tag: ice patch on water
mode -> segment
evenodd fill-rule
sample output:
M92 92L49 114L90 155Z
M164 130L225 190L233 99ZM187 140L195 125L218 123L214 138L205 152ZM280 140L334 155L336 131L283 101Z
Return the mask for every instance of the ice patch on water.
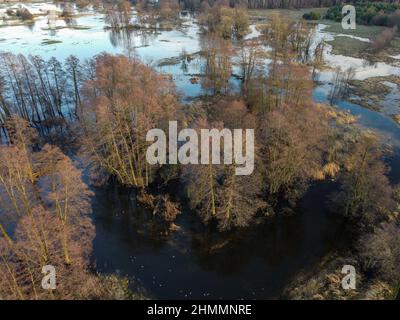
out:
M344 70L352 67L355 71L355 79L359 80L363 80L370 77L377 76L400 75L400 67L393 66L383 62L379 62L371 65L367 60L359 58L333 54L331 45L327 44L325 48L325 59L327 65L333 68L339 67ZM349 35L339 34L335 35L329 32L324 31L328 26L320 23L316 28L316 32L314 40L314 45L322 40L327 41L332 41L335 36L348 36L363 41L369 40L365 38L362 38ZM332 77L332 72L322 72L320 80L323 81L329 81Z
M256 29L256 25L250 25L250 28L249 26L250 32L243 38L246 40L253 39L259 37L261 34L261 32Z
M394 59L396 59L400 60L400 54L396 55L387 55L390 57Z

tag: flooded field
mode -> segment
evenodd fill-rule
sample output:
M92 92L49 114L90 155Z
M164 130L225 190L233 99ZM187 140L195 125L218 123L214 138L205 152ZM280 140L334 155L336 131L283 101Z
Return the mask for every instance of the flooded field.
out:
M333 183L325 182L313 185L297 207L295 215L281 215L271 221L254 226L243 232L217 234L212 228L204 227L189 208L184 209L185 214L178 217L176 224L183 228L181 232L161 238L154 233L151 215L137 204L132 191L112 186L96 189L92 204L96 235L93 245L92 260L95 270L101 273L115 273L129 277L133 288L141 290L151 297L166 299L194 298L205 299L279 298L284 288L299 271L314 265L326 252L346 246L349 237L343 230L344 220L328 212L326 205L326 194L334 187ZM49 3L24 4L36 17L34 24L22 25L12 21L0 21L0 51L29 55L40 55L47 60L54 57L62 61L72 54L83 60L104 52L119 54L135 55L161 73L170 74L180 93L184 102L188 103L194 98L207 93L200 82L190 80L202 74L204 61L197 53L201 50L200 31L195 17L188 14L179 28L171 30L147 30L113 31L106 28L104 14L91 10L79 11L76 17L70 20L57 20L55 28L49 30L47 10L61 10L59 6ZM398 84L386 81L390 91L382 101L380 112L368 109L356 104L356 96L351 102L340 100L336 101L335 105L357 117L360 126L378 131L395 150L388 162L392 168L390 177L393 182L400 182L400 127L390 116L400 113ZM313 97L316 102L327 103L335 67L354 68L355 80L364 80L370 77L400 75L400 63L389 64L381 61L372 65L362 59L333 54L331 45L326 45L324 55L328 68L318 71L318 85L314 88ZM314 44L321 39L328 41L337 36L349 36L325 32L326 26L321 23L316 26ZM233 91L239 91L240 82L233 76L230 81ZM247 39L261 36L253 24ZM10 6L0 3L0 16ZM358 40L368 42L366 38L357 37ZM139 226L149 226L144 230ZM263 62L268 65L269 59Z

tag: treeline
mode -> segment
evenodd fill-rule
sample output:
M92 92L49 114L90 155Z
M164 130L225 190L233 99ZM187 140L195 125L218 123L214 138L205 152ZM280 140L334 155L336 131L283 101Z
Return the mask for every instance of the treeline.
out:
M371 43L371 48L372 52L378 52L380 51L389 45L394 38L399 27L395 26L393 27L384 29L380 34L375 37Z
M357 0L353 1L333 0L229 0L230 6L244 6L250 9L297 9L302 8L325 7L329 7L333 6L342 5L346 3L352 4L366 2L370 3L379 2L391 4L400 4L399 0L375 1L361 1ZM197 0L181 0L180 3L183 3L185 8L189 9L193 9L200 8L202 2L205 1ZM211 7L217 0L206 0Z
M400 0L364 0L366 1L358 0L229 0L230 7L243 6L249 9L294 9L307 8L339 6L345 4L372 3L399 4ZM190 10L199 10L203 2L207 2L212 7L217 0L176 0L181 9ZM97 6L101 3L104 5L116 4L121 0L76 0L75 3L80 7L84 7L92 4ZM150 7L160 7L163 2L171 2L168 0L162 1L136 0L132 0L129 2L135 5L139 4Z
M82 86L95 76L94 59L81 62L74 56L70 56L63 63L54 58L47 61L38 56L27 57L3 52L0 57L1 63L0 110L1 119L0 174L0 240L1 244L0 279L0 299L118 299L141 298L129 292L127 280L113 276L98 276L92 273L89 258L92 250L91 245L94 235L94 229L91 219L90 197L91 193L88 187L82 180L80 169L56 145L68 150L79 136L76 126L78 120L83 116L81 94ZM45 264L55 266L57 281L57 290L53 292L41 289L42 269Z
M375 5L389 8L393 5L399 4L400 0L380 0L376 1L344 0L228 0L230 7L245 7L249 9L292 9L330 7L341 7L345 4L362 5ZM211 7L219 0L178 0L174 1L168 0L153 1L145 0L131 0L133 1L127 1L134 5L138 5L143 8L157 8L165 11L166 12L177 9L193 10L200 10L202 4L206 3ZM115 6L123 0L77 0L76 3L78 7L84 7L92 4L97 7L98 7L100 3L105 7ZM172 7L169 3L173 3Z
M150 143L146 141L146 133L152 128L158 128L168 132L168 121L176 120L178 116L177 111L180 105L174 85L168 78L158 74L137 60L122 56L114 56L103 54L94 59L96 73L94 79L85 83L83 90L83 111L80 123L84 134L81 141L84 153L92 165L92 177L99 184L107 183L112 176L122 185L135 188L139 191L139 200L152 210L156 214L166 221L173 221L179 212L176 204L169 200L168 195L157 192L153 192L152 185L164 173L159 166L149 164L146 160L146 151Z
M63 63L54 58L45 61L41 56L33 56L15 55L11 53L0 53L0 137L6 138L5 122L12 114L16 114L27 121L37 129L42 136L63 135L67 120L78 115L81 102L80 87L92 75L91 62L80 63L79 59L74 56L68 57Z
M90 262L91 246L94 235L94 227L91 220L90 198L92 194L82 179L82 172L58 146L67 151L78 145L73 143L79 136L79 130L76 126L83 114L82 110L81 92L83 84L91 79L95 75L94 60L80 62L75 56L69 56L63 64L54 58L47 61L38 56L14 55L10 53L1 53L0 104L1 141L0 148L0 299L119 299L142 298L132 294L128 288L128 280L114 276L98 276L92 273ZM45 264L55 267L57 290L43 290L40 283L43 277L42 268Z
M239 2L243 2L247 5L249 9L254 9L277 8L285 9L298 8L325 7L329 7L337 5L342 5L346 3L351 4L362 2L374 2L395 3L399 3L399 0L374 1L344 0L264 0L239 0ZM237 1L233 0L233 4Z

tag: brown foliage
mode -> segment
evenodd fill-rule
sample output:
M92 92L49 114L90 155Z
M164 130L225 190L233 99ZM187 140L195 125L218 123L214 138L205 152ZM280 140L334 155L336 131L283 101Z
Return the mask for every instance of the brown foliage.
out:
M358 218L358 223L368 226L375 225L389 216L393 209L395 204L393 198L393 189L386 175L388 169L383 160L383 156L388 152L383 147L375 134L370 133L356 133L354 140L347 145L346 153L343 159L343 164L345 168L340 178L342 190L338 195L339 202L343 203L343 214Z
M98 293L106 294L100 290L100 279L89 273L89 257L91 250L91 244L94 234L94 228L89 216L90 210L89 197L91 193L82 180L81 173L58 148L46 144L40 151L33 152L30 139L33 135L26 121L13 116L8 123L11 146L0 146L0 213L5 222L0 222L0 299L62 299L95 298ZM56 270L57 289L53 291L41 289L42 269L43 265L53 265Z
M366 235L360 240L360 245L361 259L363 267L366 271L372 271L376 273L377 277L397 286L400 281L400 233L399 226L393 222L391 223L384 223L375 230L374 233Z
M198 19L199 22L207 33L215 33L224 38L225 39L229 39L233 38L240 39L244 37L248 31L249 25L247 10L241 7L230 8L228 1L216 1L211 8L206 1L202 3L201 9L201 13Z
M210 159L210 164L186 165L183 169L183 178L186 183L186 190L192 207L196 209L204 222L216 221L220 230L228 230L235 227L245 227L250 225L254 219L257 213L262 212L266 205L262 197L263 186L262 177L258 169L249 176L237 176L235 173L235 164L222 164L220 165L212 164ZM254 116L248 112L247 108L242 101L232 100L222 100L217 103L213 104L209 113L209 120L203 118L196 121L193 126L199 130L203 128L217 128L221 130L224 128L245 128L247 129L254 128L255 122ZM221 154L223 154L224 143L221 143ZM260 168L256 163L255 167Z
M105 20L109 25L110 27L115 29L126 28L130 26L130 22L132 15L131 9L130 2L126 0L118 0L114 5L109 8L108 8Z
M137 60L133 60L123 56L115 56L104 54L97 57L96 62L96 75L94 79L87 82L84 89L84 109L81 123L85 133L83 141L84 148L98 171L105 171L110 175L116 177L121 184L136 187L145 187L150 183L155 171L149 165L145 158L147 147L150 143L146 141L147 131L152 128L166 129L170 120L176 120L176 110L179 105L174 86L163 77Z
M142 192L137 196L137 199L140 203L153 212L154 215L158 215L160 217L165 221L169 222L173 222L180 213L179 205L173 202L169 199L168 195L158 195L156 196Z
M211 90L212 94L227 93L229 89L229 83L232 73L232 64L231 59L234 52L231 42L212 35L208 35L203 38L201 43L202 45L202 51L205 58L204 72L205 76L202 80L202 86L207 89Z
M265 165L265 172L268 183L269 194L275 194L287 190L296 185L301 185L311 180L315 179L317 172L322 169L323 161L323 154L328 125L326 112L318 106L314 104L297 106L284 104L280 108L268 114L265 119L265 127L260 127L260 141L267 141L262 148L262 152Z
M371 46L372 51L377 52L381 51L382 50L387 46L388 46L394 37L397 31L397 26L393 26L395 27L385 29L372 41Z

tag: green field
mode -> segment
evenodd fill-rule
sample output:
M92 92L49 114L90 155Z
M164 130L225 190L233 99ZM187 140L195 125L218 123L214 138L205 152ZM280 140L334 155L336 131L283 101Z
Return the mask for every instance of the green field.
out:
M362 56L366 49L368 49L370 45L369 43L365 42L355 39L343 36L337 36L334 40L326 42L329 44L333 46L332 52L335 54L343 55L348 56L359 58Z
M267 19L276 14L282 15L288 18L296 20L297 19L301 19L304 13L312 11L316 11L321 13L321 16L325 14L327 10L327 8L315 8L311 9L300 9L296 10L286 9L249 9L249 15L251 19L260 19L265 18Z
M352 30L353 29L343 29L341 23L330 20L325 19L320 21L320 23L324 24L329 26L324 30L332 33L341 34L351 35L364 38L372 39L382 32L385 28L383 27L378 26L356 25L356 29Z
M378 53L373 53L369 50L370 48L370 43L364 42L359 40L344 36L336 36L334 40L326 42L332 46L332 53L342 55L358 58L367 58L372 62L376 62L380 61L390 63L397 61L388 55L398 55L400 52L400 37L397 37L392 40L389 46Z

